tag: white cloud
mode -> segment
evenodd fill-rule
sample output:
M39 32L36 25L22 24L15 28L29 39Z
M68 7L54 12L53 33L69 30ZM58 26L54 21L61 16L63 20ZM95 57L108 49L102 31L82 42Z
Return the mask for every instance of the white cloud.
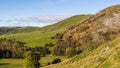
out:
M42 23L52 23L60 21L71 16L72 15L55 15L53 16L44 16L34 17L24 18L16 19L13 21L24 22L29 22Z
M66 18L70 17L71 16L73 15L53 15L51 16L40 16L36 17L22 18L10 20L0 20L0 26L43 26L47 25L58 22L65 19Z

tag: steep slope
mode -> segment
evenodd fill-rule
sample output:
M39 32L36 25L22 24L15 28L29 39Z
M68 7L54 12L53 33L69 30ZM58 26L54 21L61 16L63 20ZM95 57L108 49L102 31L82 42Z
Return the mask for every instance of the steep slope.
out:
M90 36L92 40L91 42L95 43L96 42L101 42L105 40L106 39L108 38L103 35L106 35L106 33L109 37L109 39L113 39L111 38L115 36L110 37L112 36L109 35L113 34L111 35L115 34L117 37L117 33L116 35L117 32L119 36L120 28L120 18L119 20L120 16L120 5L115 5L117 6L114 6L107 8L106 9L101 11L95 15L90 17L89 19L83 22L76 26L72 27L68 30L66 31L65 36L66 37L68 37L72 35L72 38L75 39L81 39L86 36L89 35L90 35ZM102 36L102 38L104 37L104 39L101 39Z
M51 39L51 37L55 36L56 33L65 31L66 30L71 26L75 25L82 22L83 21L89 18L91 16L89 15L77 15L72 17L71 17L55 24L47 26L40 28L24 28L17 30L14 31L8 34L0 36L3 37L9 37L16 38L16 39L26 43L27 46L43 46L47 43L52 43L50 42L55 43L55 40Z
M82 51L81 53L73 57L62 62L58 64L47 66L43 68L47 68L81 68L118 68L120 67L119 63L120 65L120 5L117 5L106 8L95 15L90 17L89 19L77 25L70 28L61 35L64 37L60 37L56 42L61 44L57 44L56 48L59 48L55 51L59 50L58 51L60 50L60 52L66 53L66 50L68 47L75 48L76 51ZM65 49L62 49L63 48Z
M101 11L95 15L91 16L90 18L79 24L70 28L66 31L63 33L63 37L57 39L57 42L58 46L57 44L56 49L58 52L59 53L61 52L66 53L66 49L69 48L73 48L78 52L76 53L83 52L85 50L89 50L95 48L93 47L97 47L97 45L109 40L113 40L114 39L120 35L120 18L119 20L120 16L120 5L114 5L116 6L112 6Z

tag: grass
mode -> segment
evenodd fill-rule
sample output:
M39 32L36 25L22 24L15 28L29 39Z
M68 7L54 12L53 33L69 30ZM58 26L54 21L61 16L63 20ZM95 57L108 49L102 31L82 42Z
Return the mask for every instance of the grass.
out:
M0 68L23 68L22 65L23 67L22 62L23 64L23 59L0 59Z
M103 64L103 68L110 68L110 64L111 66L110 61L107 61Z
M39 31L33 31L35 32L25 33L21 33L15 34L5 35L1 37L7 37L14 38L18 40L26 43L26 44L24 45L33 47L36 46L43 46L47 43L51 43L50 42L54 43L56 41L50 38L56 34L53 32L43 34Z
M23 59L0 59L0 68L23 68ZM40 61L41 66L43 66L47 65L48 61L49 62L51 63L55 58L60 58L62 61L66 59L66 57L62 56L45 56L47 57L42 57Z

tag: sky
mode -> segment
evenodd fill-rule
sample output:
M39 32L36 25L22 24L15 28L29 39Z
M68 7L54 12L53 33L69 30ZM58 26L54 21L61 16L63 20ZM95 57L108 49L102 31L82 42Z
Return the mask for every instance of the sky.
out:
M9 27L16 26L38 26L40 27L55 23L65 19L66 18L67 18L71 16L83 14L94 14L100 11L101 10L113 5L120 4L120 0L0 0L0 27L7 26L11 26Z

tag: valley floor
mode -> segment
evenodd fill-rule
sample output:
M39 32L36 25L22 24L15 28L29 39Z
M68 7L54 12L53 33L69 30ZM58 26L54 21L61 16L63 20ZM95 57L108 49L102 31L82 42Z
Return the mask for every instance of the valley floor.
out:
M0 68L23 68L23 59L0 59ZM47 57L42 57L40 61L41 66L46 66L49 61L50 63L56 58L60 58L61 60L65 60L67 58L63 56L45 56Z

